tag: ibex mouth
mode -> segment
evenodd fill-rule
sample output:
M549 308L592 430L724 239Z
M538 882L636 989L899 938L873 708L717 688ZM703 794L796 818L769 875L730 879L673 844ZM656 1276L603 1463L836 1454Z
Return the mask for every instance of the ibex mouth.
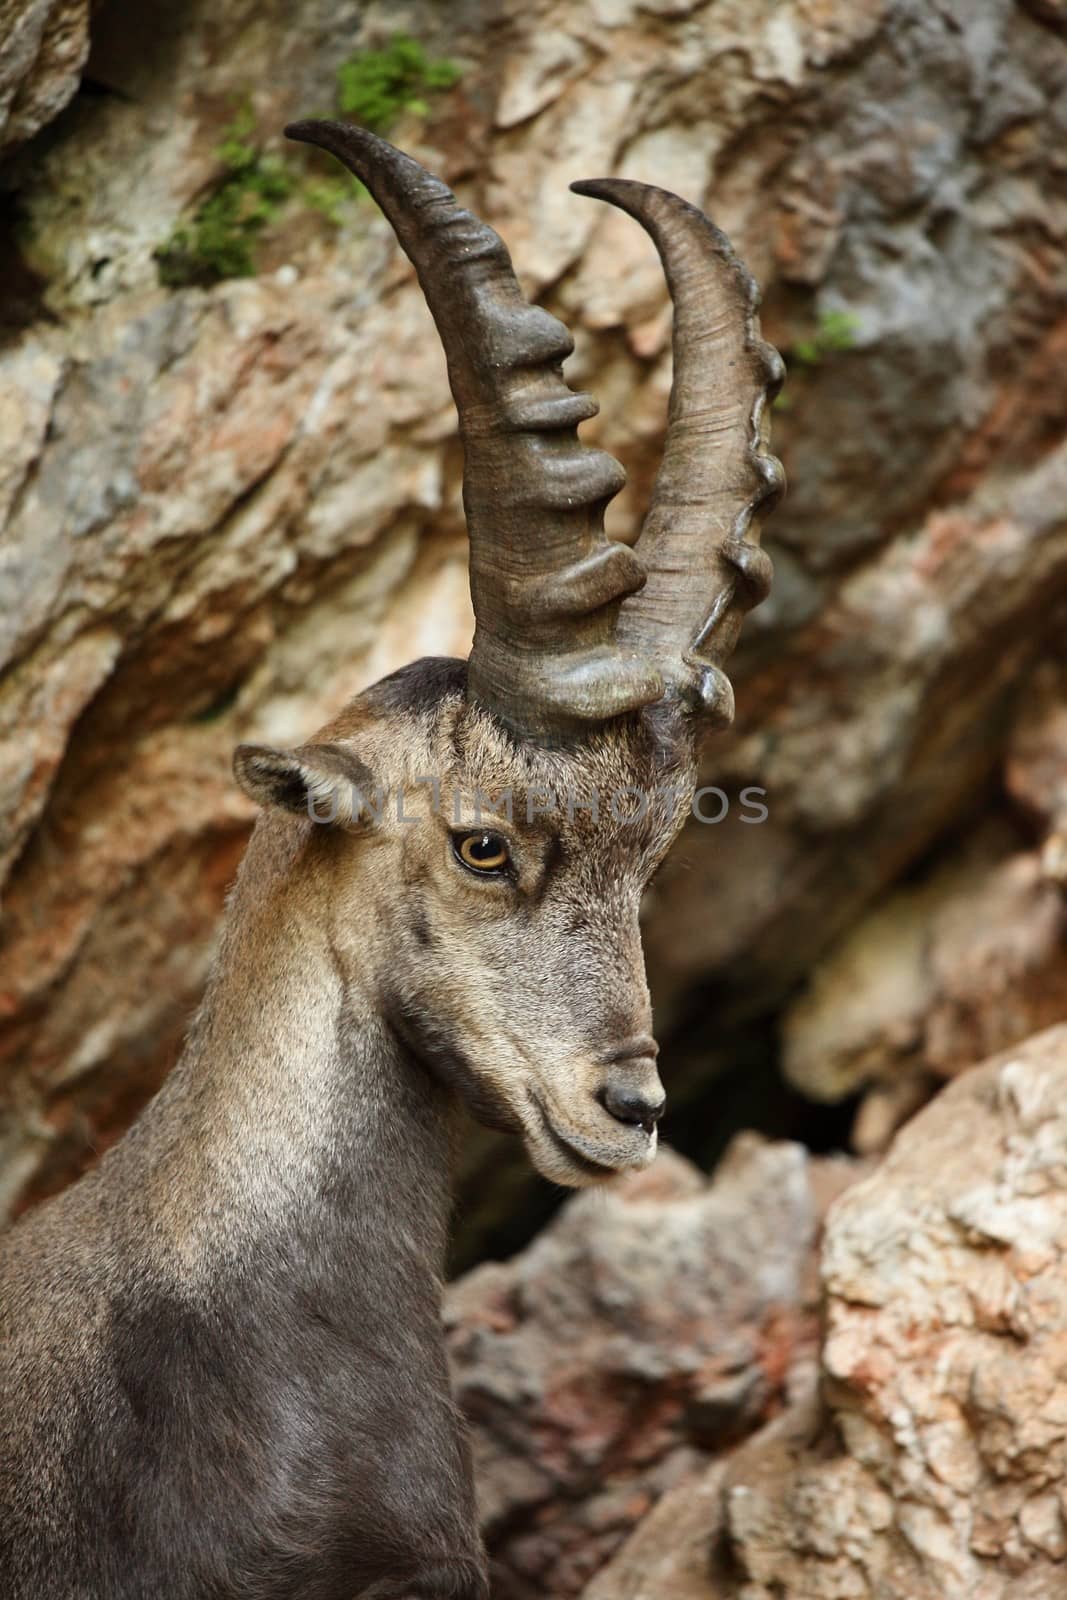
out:
M573 1141L573 1136L569 1137L560 1132L539 1100L531 1094L531 1099L537 1113L542 1130L555 1151L571 1166L590 1180L601 1181L617 1175L619 1171L632 1166L645 1164L646 1154L652 1144L652 1139L645 1135L642 1140L644 1149L639 1160L626 1159L616 1162L600 1160L591 1156Z

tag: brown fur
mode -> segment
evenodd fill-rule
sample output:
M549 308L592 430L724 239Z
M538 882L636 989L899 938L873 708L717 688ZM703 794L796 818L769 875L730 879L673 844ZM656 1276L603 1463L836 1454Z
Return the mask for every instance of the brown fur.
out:
M462 663L419 662L370 689L300 752L239 752L238 777L266 806L240 871L207 995L178 1067L136 1126L91 1174L0 1239L0 1591L11 1600L417 1600L483 1600L487 1592L465 1444L449 1392L437 1311L448 1211L447 1171L453 1107L520 1132L538 1169L557 1182L579 1186L651 1160L659 1089L638 927L640 893L675 836L686 806L663 798L636 824L614 821L606 803L613 792L691 787L692 756L683 722L666 703L617 721L568 750L524 746L465 698ZM454 858L452 790L461 793L460 821L474 824L476 799L511 789L514 820L480 818L511 840L515 878L478 878ZM564 805L527 821L526 797L550 790L602 797L599 821ZM403 790L408 826L387 803L378 822L346 801L354 788ZM307 820L307 791L339 806L332 826ZM426 777L438 778L446 803L436 815ZM649 1115L618 1120L630 1102Z

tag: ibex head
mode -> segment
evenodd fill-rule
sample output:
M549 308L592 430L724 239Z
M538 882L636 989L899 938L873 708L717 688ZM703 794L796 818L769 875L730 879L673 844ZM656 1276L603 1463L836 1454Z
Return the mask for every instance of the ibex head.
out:
M560 367L573 342L557 320L522 298L504 243L422 167L373 135L347 124L309 121L286 131L335 153L373 192L414 264L445 348L465 452L464 489L476 630L470 662L420 661L367 690L311 744L289 752L242 746L235 763L243 788L272 811L260 829L299 829L309 908L353 992L485 1122L522 1132L534 1163L547 1177L575 1187L652 1160L662 1103L638 925L641 894L688 810L698 730L730 721L733 695L723 668L746 611L768 591L770 563L755 541L754 515L781 494L781 467L764 450L767 403L780 382L780 359L758 336L756 288L724 238L700 212L663 190L614 179L573 186L625 208L649 231L663 260L675 308L674 375L666 449L646 523L634 550L606 538L602 512L624 479L614 459L579 442L576 426L598 408L564 384Z

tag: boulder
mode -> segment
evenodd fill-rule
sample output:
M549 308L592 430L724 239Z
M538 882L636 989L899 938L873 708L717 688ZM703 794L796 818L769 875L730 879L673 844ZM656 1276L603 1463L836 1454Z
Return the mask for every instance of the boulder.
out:
M800 1146L745 1137L735 1141L711 1184L690 1163L665 1150L650 1170L572 1199L528 1249L506 1263L484 1263L453 1284L446 1295L445 1318L456 1395L470 1422L482 1523L493 1561L495 1600L575 1596L663 1493L787 1404L797 1367L810 1357L816 1334L813 1255L819 1220L831 1196L857 1175L854 1163L812 1160Z
M1067 1482L1067 1110L1067 1025L1048 1030L958 1078L901 1132L881 1168L838 1198L827 1217L820 1270L824 1306L817 1399L812 1392L703 1479L667 1498L586 1593L593 1600L878 1600L1053 1600L1063 1594L1067 1539L1064 1493Z

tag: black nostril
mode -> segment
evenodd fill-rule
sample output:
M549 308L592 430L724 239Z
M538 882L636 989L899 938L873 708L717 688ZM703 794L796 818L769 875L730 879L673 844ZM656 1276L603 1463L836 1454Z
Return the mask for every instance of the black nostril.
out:
M639 1093L609 1086L600 1092L597 1098L610 1115L623 1124L642 1127L650 1135L665 1109L665 1097L654 1101L647 1099Z

